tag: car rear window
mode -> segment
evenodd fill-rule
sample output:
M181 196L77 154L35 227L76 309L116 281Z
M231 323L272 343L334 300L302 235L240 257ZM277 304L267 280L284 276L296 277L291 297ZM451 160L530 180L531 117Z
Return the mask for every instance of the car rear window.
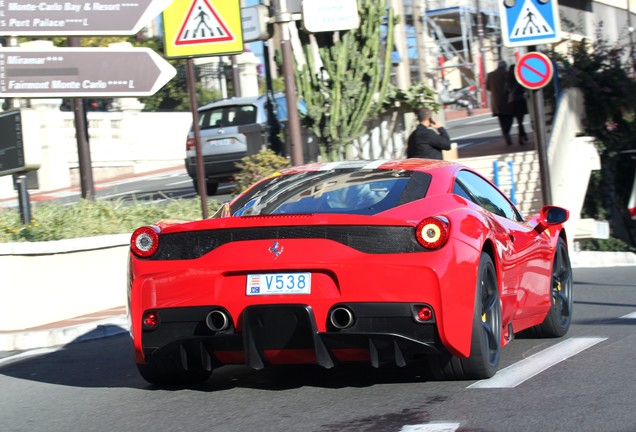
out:
M204 129L239 126L247 125L256 123L257 119L257 107L253 105L233 105L231 106L224 106L212 108L199 113L199 125L200 129Z
M373 215L417 199L424 198L430 182L430 175L426 173L402 170L358 170L338 169L338 170L303 172L289 175L274 177L250 190L234 202L230 210L232 216L279 214L341 213L350 214Z

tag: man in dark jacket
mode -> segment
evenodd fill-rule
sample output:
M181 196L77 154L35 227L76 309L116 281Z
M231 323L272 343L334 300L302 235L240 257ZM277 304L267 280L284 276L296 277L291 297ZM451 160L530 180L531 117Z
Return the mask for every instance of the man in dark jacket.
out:
M486 80L486 89L490 92L491 100L491 107L492 115L497 117L499 122L503 137L507 145L512 145L510 134L512 124L514 119L513 112L508 102L508 93L506 84L507 80L507 62L503 61L499 61L497 69L488 73Z
M419 108L416 112L419 123L414 132L409 136L407 146L407 158L418 158L437 159L442 160L442 150L450 150L451 146L450 138L446 130L441 126L436 124L432 118L432 112L426 108Z

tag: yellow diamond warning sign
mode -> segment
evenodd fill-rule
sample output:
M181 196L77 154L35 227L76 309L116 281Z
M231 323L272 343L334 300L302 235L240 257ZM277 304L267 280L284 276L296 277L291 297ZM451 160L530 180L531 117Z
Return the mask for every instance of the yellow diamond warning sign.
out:
M240 0L176 0L163 12L165 53L167 57L188 57L218 55L235 54L243 51L243 46L240 7Z

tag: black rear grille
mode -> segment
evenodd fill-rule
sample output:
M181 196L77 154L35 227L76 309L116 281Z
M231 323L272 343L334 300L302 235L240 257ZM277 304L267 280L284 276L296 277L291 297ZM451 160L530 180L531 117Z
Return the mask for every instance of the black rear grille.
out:
M178 260L195 259L227 243L252 240L309 239L328 239L345 245L364 253L379 254L422 252L426 251L416 240L413 227L402 226L283 226L281 227L268 227L210 230L194 231L179 233L164 234L160 236L160 245L157 253L148 259L157 260Z

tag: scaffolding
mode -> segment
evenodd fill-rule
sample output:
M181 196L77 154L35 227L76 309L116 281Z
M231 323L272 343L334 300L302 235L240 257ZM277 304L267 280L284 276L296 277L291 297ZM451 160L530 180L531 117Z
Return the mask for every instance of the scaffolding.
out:
M501 43L501 35L498 6L496 0L404 0L404 16L406 25L412 28L412 39L417 49L417 54L408 58L411 77L420 77L419 81L428 80L429 85L435 87L451 78L455 87L472 86L482 88L485 72L486 57L495 58L500 57Z

